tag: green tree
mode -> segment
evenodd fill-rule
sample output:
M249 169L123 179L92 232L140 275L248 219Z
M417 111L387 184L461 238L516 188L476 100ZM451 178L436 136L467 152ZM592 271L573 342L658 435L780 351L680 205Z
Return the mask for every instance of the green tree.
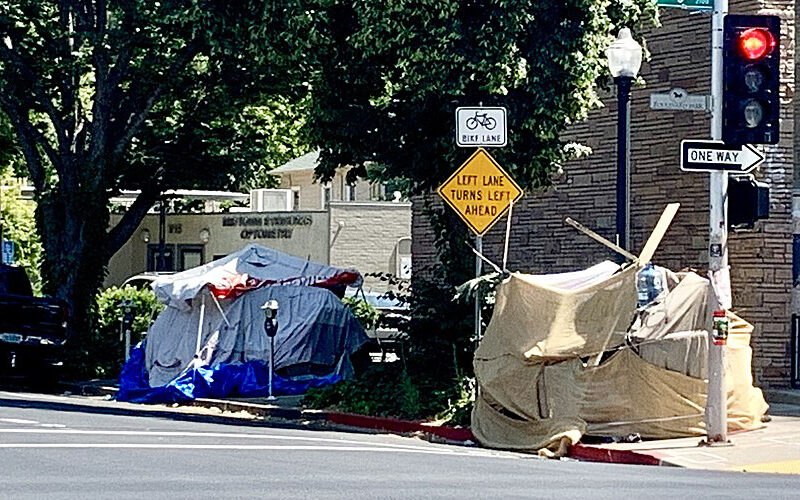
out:
M7 168L4 173L0 166L0 206L0 221L3 239L12 241L15 245L15 263L25 269L30 279L34 292L39 292L41 288L41 280L40 269L42 258L42 247L37 234L34 214L35 204L31 201L20 199L22 185L13 177L11 168Z
M291 103L301 99L308 87L286 85L297 80L293 65L285 65L281 53L288 51L293 42L291 31L296 12L285 7L284 2L203 0L0 0L0 108L8 116L30 180L36 189L36 220L45 253L42 269L45 291L64 299L70 304L73 345L80 348L94 293L100 285L108 259L124 244L162 191L176 187L225 187L237 184L243 170L250 167L242 148L230 146L239 136L230 124L248 122L248 111L276 97ZM123 189L140 189L139 196L114 227L109 228L109 199Z
M385 179L406 178L417 193L439 185L472 151L455 147L454 113L457 106L505 106L508 111L508 145L491 152L519 183L530 191L548 186L562 163L587 149L561 140L562 132L572 123L585 118L589 110L601 105L596 92L597 84L607 73L604 51L621 26L637 27L656 18L655 0L431 0L368 2L321 0L312 3L314 15L307 19L311 43L309 70L312 96L309 129L312 144L321 149L319 176L329 178L340 164L355 165L354 174L365 176L368 163L378 163ZM443 265L433 271L434 280L427 282L415 278L415 318L419 327L417 347L426 344L445 358L443 348L457 341L466 360L471 352L465 319L469 317L469 309L451 304L453 286L470 278L473 257L464 242L470 239L463 224L449 211L428 207L429 215L435 218L436 242ZM434 341L444 341L442 346L430 345Z

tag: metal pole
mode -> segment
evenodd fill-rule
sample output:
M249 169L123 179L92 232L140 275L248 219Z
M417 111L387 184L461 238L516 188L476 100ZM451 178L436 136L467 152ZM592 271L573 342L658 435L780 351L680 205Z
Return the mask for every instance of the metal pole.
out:
M130 358L131 342L131 332L130 328L126 328L124 338L125 344L124 342L125 356L125 362L128 362Z
M162 197L160 205L159 216L159 253L156 265L158 271L167 271L166 266L166 245L165 241L166 227L166 198Z
M274 360L274 336L270 336L270 352L269 375L269 387L268 400L276 399L273 394L273 382Z
M616 222L617 244L625 250L629 250L630 218L629 210L630 196L630 92L632 84L632 77L624 76L615 77L618 93L617 145ZM618 254L618 259L624 261L624 257Z
M2 258L2 254L4 242L4 235L3 214L2 210L3 202L2 204L3 199L2 197L3 187L2 178L0 178L0 263L3 263Z
M728 176L727 172L714 172L710 174L709 189L709 270L714 280L724 290L730 290L728 267L727 236L727 198ZM727 443L727 397L725 387L725 345L716 345L709 336L708 347L708 393L706 409L707 444ZM712 17L711 84L712 109L711 118L711 139L720 140L722 135L722 126L723 70L722 66L723 44L723 22L728 10L728 0L715 0ZM727 300L723 299L719 305L720 310L728 308Z
M481 321L482 323L481 312L481 302L480 295L476 289L475 300L475 311L474 316L475 320L474 329L474 337L476 343L480 341L482 334ZM475 274L476 278L482 276L482 261L476 254L475 265ZM482 236L475 236L475 248L479 254L483 254L482 240Z

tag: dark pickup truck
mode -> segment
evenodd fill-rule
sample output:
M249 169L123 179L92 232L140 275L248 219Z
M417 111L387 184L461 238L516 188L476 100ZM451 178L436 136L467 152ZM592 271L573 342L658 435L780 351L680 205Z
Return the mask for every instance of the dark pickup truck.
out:
M62 365L62 355L67 333L67 305L62 301L47 297L34 297L28 277L23 268L0 264L0 377L24 378L45 382L57 374L53 373Z

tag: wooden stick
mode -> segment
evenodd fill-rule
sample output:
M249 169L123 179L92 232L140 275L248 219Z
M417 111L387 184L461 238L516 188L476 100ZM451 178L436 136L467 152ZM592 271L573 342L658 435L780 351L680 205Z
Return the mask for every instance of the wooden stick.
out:
M503 258L502 265L503 270L507 272L507 260L509 244L511 225L512 214L513 206L513 201L510 201L509 204L508 215L506 229L505 241Z
M582 232L591 238L613 250L630 260L636 261L637 257L621 247L601 236L595 232L569 217L564 220L567 224Z

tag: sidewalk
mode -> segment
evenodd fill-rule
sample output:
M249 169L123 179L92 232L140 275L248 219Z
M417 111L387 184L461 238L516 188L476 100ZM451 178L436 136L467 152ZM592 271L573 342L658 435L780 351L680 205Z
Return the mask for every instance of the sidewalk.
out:
M772 419L764 428L754 431L736 433L727 435L732 445L711 447L698 445L701 439L697 437L627 443L613 443L597 445L581 445L570 454L575 458L596 461L623 463L646 463L698 469L725 470L800 474L800 404L772 403L770 412Z
M771 403L770 414L773 418L760 430L729 434L730 446L700 446L701 437L646 441L638 443L579 444L570 448L569 457L578 460L626 464L673 466L696 469L725 470L800 474L800 391L783 390L767 392L766 396ZM150 411L169 411L204 414L210 410L218 412L221 418L243 418L272 420L299 426L335 428L363 432L390 432L402 434L413 434L434 441L465 445L474 445L474 438L469 429L433 425L428 423L327 411L305 410L298 407L301 398L296 396L284 396L269 401L263 398L225 400L199 399L186 405L173 408L156 405L137 405L126 403L106 402L129 410ZM86 396L113 396L117 388L103 380L64 386L69 392Z

